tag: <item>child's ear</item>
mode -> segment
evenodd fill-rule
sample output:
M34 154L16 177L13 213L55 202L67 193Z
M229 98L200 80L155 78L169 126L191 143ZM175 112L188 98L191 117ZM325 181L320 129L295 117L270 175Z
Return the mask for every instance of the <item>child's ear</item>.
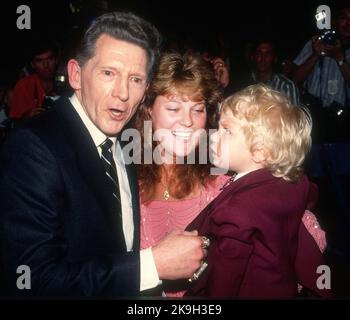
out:
M252 158L255 163L259 163L260 164L264 163L267 159L268 158L268 154L267 154L266 150L263 145L259 144L255 146L253 151L252 154Z

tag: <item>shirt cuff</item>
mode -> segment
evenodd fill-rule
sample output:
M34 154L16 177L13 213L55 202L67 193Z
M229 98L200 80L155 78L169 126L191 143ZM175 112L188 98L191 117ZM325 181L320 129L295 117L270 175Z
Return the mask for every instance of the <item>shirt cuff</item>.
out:
M140 253L140 291L142 291L150 289L155 287L162 283L159 278L158 275L151 248L146 248L148 249L141 250Z

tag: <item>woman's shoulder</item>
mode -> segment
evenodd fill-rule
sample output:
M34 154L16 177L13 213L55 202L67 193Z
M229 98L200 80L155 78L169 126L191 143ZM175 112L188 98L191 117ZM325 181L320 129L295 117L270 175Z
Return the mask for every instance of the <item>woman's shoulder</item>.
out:
M220 192L223 187L231 177L232 176L226 175L218 175L215 179L209 182L205 187L208 191L216 191Z
M218 176L215 181L218 186L219 184L221 188L230 178L231 180L232 175L228 175L226 174L224 175L218 175Z
M207 197L211 198L211 200L215 198L218 194L220 194L223 189L223 188L227 182L230 178L230 176L224 175L218 175L215 179L207 183L203 189L204 189L204 194L208 196Z

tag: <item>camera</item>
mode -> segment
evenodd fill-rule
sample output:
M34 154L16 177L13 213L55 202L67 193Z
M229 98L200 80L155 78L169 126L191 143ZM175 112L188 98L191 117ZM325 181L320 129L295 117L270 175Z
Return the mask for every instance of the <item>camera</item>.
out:
M338 37L337 33L333 30L326 30L317 38L327 45L334 46L335 46L338 39Z

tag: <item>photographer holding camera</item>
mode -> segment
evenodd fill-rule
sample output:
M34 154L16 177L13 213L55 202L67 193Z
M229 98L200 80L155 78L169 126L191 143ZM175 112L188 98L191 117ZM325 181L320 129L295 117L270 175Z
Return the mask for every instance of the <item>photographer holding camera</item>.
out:
M322 107L340 106L342 107L350 105L349 101L350 95L350 67L349 63L350 59L350 51L349 47L350 35L350 3L339 7L336 13L336 17L334 25L335 29L335 33L329 31L320 36L315 36L307 43L294 61L296 66L293 77L293 81L303 87L307 94L317 98Z

